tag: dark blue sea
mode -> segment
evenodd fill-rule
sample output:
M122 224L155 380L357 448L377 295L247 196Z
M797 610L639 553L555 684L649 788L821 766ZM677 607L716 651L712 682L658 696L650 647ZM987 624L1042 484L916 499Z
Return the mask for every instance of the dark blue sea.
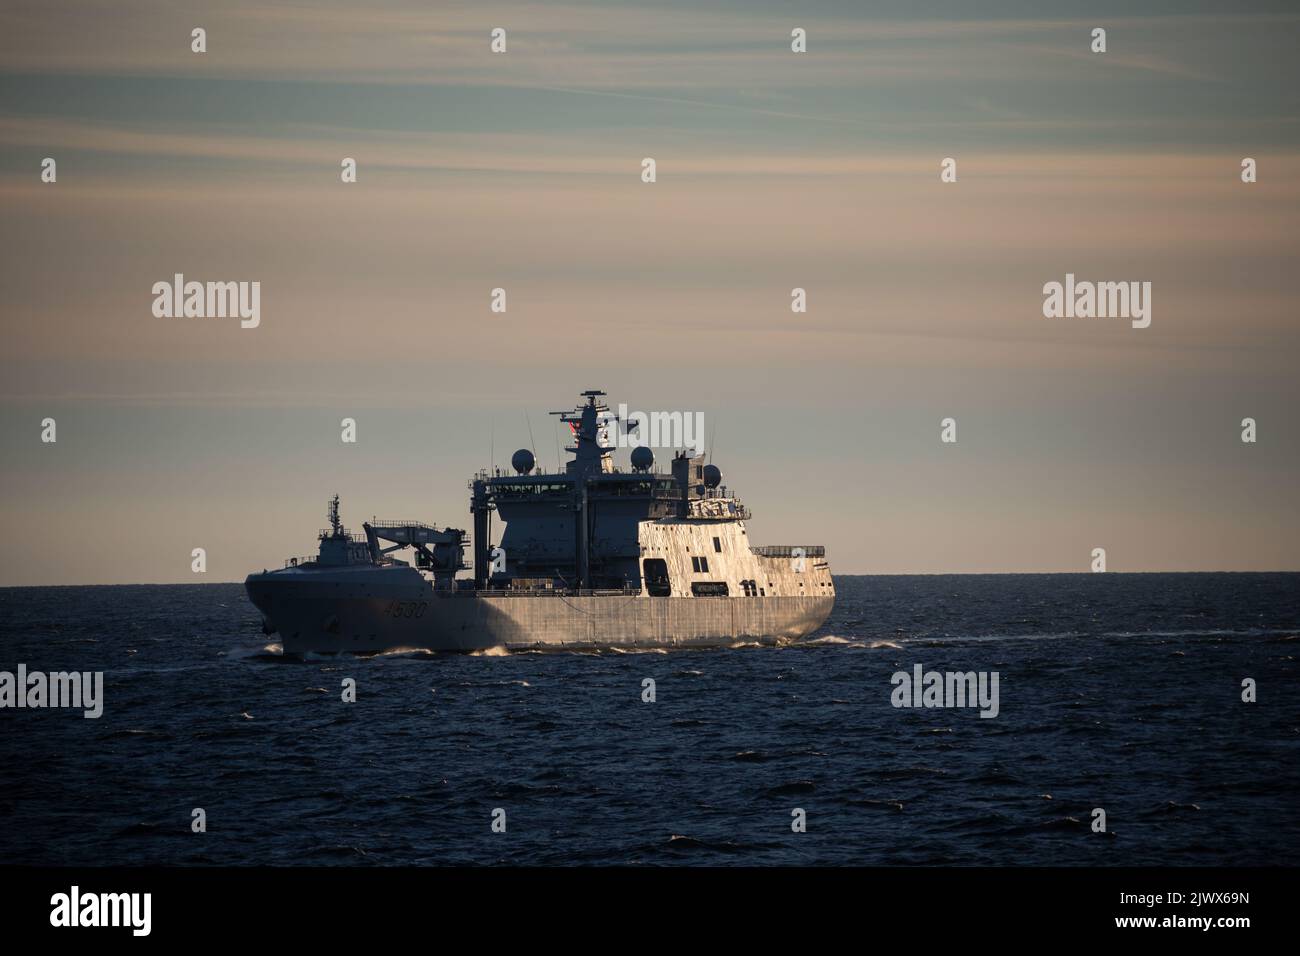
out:
M837 609L823 631L800 646L640 653L535 653L465 656L404 653L366 658L290 659L273 652L240 585L21 588L0 590L0 669L104 671L106 707L97 721L70 710L0 709L0 864L420 864L747 864L1251 865L1300 864L1300 574L1109 574L839 577ZM987 720L974 708L901 709L891 705L891 675L920 663L926 670L999 672L999 714ZM356 679L357 703L341 702L341 682ZM190 830L194 807L206 811L207 832ZM1256 680L1258 701L1242 702L1244 678ZM656 701L642 702L643 679L656 681ZM806 832L791 831L795 808L806 811ZM1106 832L1093 832L1094 808L1106 813ZM495 808L505 812L505 833L491 830Z

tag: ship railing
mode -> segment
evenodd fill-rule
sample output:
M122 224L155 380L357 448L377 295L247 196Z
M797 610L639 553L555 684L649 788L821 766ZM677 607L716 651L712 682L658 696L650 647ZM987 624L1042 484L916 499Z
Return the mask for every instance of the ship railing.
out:
M737 509L736 511L723 513L698 511L700 512L688 512L687 517L695 519L718 521L746 521L752 519L752 512L747 509Z
M820 545L796 546L751 546L750 550L754 554L761 557L780 558L786 558L803 557L812 558L825 556L825 547Z
M630 585L624 588L602 589L567 589L563 588L515 589L483 589L459 588L445 593L459 597L538 597L635 596L641 594L640 586Z
M318 560L318 556L314 555L308 556L297 556L286 558L284 564L284 568L296 567L307 564L315 564Z
M733 520L748 520L753 516L748 508L736 498L696 498L689 499L687 508L688 516L694 518Z
M421 521L405 519L397 520L372 518L369 523L373 527L410 527L428 530L438 530L435 526Z
M348 540L354 543L363 544L367 541L366 535L362 532L355 531L351 529L343 528L342 531L344 537ZM320 529L318 537L323 540L332 537L334 532L332 528Z

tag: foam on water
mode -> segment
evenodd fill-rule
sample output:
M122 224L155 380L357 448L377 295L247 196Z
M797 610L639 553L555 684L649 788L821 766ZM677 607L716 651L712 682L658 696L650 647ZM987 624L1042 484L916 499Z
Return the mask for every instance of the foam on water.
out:
M268 656L280 656L283 652L281 644L274 642L258 646L240 645L219 653L219 656L223 656L230 660L247 660L260 658Z
M415 658L435 656L435 652L426 648L401 646L364 655L373 658L385 658L398 657Z

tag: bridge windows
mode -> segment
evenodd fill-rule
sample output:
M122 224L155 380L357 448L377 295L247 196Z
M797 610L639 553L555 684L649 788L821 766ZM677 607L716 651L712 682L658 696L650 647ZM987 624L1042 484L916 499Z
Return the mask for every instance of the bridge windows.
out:
M709 567L707 557L697 556L693 556L692 561L693 571L696 573L709 573Z

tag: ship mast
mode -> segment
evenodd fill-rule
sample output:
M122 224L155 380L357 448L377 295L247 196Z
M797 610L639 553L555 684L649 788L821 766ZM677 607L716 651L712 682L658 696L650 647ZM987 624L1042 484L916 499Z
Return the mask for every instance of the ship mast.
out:
M591 587L590 564L591 534L591 509L588 482L593 476L614 471L611 449L602 443L609 425L618 422L618 417L609 415L609 407L601 400L606 394L603 390L592 389L581 392L581 397L587 399L571 412L550 412L571 428L575 442L565 449L576 457L565 465L565 472L574 478L572 505L575 514L574 533L577 585L579 589Z
M565 447L565 451L575 454L574 460L566 464L567 474L581 476L596 472L611 472L613 468L611 449L602 443L608 426L619 421L618 417L610 415L608 405L598 400L607 394L603 391L593 389L580 393L587 402L579 404L572 412L556 411L548 413L559 417L561 421L569 425L574 438L574 444Z
M332 537L339 538L343 536L343 530L339 513L339 508L340 502L339 495L335 494L329 501L327 514L331 529Z

